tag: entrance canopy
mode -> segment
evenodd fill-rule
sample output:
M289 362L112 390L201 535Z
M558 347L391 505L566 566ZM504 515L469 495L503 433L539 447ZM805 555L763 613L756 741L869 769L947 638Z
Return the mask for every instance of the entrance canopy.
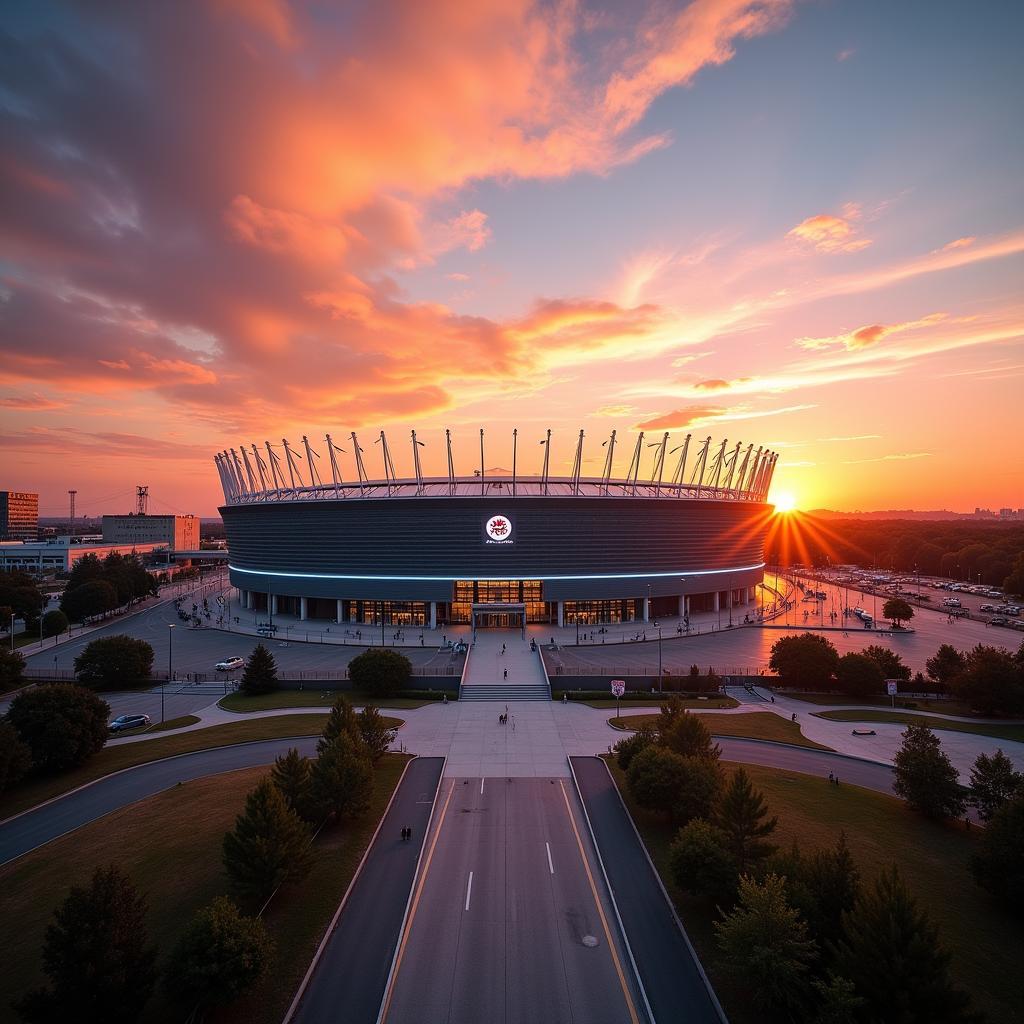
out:
M526 613L526 604L522 602L494 602L492 603L473 603L472 608L472 626L474 631L478 628L515 628L525 631Z

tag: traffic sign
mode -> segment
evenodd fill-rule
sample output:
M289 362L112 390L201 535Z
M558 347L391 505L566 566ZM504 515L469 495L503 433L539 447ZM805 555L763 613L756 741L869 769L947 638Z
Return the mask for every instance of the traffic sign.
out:
M611 683L611 691L615 697L619 698L623 696L625 691L625 680L613 680Z
M888 679L890 680L886 680L887 695L894 696L898 694L898 680Z

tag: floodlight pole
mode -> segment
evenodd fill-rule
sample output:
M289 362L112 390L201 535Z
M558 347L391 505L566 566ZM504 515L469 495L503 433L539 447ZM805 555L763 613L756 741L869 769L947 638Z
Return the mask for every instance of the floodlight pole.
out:
M172 623L168 623L168 627L169 631L168 636L168 683L172 677L173 671L172 653L173 649L173 631L176 625ZM163 725L165 718L165 696L166 682L161 688L161 725Z

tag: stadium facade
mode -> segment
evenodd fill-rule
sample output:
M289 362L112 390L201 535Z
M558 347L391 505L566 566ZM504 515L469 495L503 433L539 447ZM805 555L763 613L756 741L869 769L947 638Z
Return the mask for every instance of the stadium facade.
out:
M380 436L384 478L368 477L356 434L351 435L356 480L343 480L339 456L345 451L327 435L317 451L306 437L297 451L287 441L220 452L215 458L226 498L221 511L228 538L230 577L248 608L334 622L420 626L520 627L528 623L611 623L747 605L763 575L765 538L772 509L766 499L777 456L767 449L685 441L670 449L668 434L653 445L653 465L642 475L643 433L638 437L627 475L614 476L615 434L605 444L605 470L601 477L582 477L583 435L580 431L572 475L549 475L550 431L541 475L523 476L513 471L484 470L482 430L480 468L471 476L456 475L448 437L448 476L428 478L421 473L417 435L412 436L413 477L397 476L383 431Z

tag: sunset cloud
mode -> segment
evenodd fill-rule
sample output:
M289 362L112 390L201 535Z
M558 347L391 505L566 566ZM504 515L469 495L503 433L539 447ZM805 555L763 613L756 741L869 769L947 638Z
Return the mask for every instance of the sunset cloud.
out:
M788 236L810 245L819 252L828 253L853 253L863 250L872 244L870 239L858 237L859 229L857 222L861 219L861 211L859 205L850 203L843 207L843 215L821 214L807 218L788 232Z
M819 349L842 347L849 351L872 347L891 335L933 326L948 320L948 313L937 312L916 320L893 324L874 324L862 327L850 332L830 337L816 338L807 337L796 339L795 344L804 349Z

